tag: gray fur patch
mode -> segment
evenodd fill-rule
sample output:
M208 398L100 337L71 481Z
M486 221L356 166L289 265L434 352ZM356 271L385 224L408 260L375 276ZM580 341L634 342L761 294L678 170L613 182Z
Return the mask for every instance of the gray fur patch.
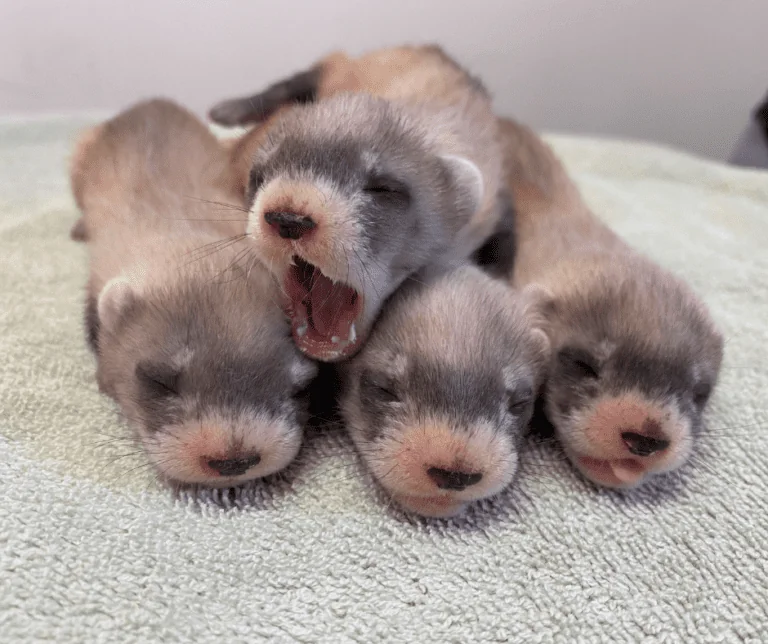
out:
M92 295L87 295L84 311L84 324L87 344L94 353L98 353L99 322L97 308L97 301L96 297Z
M348 199L355 218L360 222L363 236L358 252L365 252L372 266L386 264L411 269L421 267L451 240L466 219L467 212L456 212L463 199L449 169L440 161L438 153L427 142L424 125L388 102L371 96L342 94L288 113L269 133L267 145L255 155L252 176L259 179L251 184L262 185L278 176L311 181L315 178L332 184L338 193Z
M569 347L576 347L597 372L597 377L568 366L568 361L553 359L547 390L548 403L565 416L589 406L598 396L635 392L649 400L674 400L680 409L691 419L694 430L699 426L703 405L695 393L703 388L710 390L716 382L723 351L722 339L685 287L675 279L644 263L629 264L624 279L597 281L593 287L568 299L557 300L552 313L560 342L554 355Z
M429 271L420 273L417 280L402 287L385 308L364 348L344 369L348 379L344 408L355 410L364 420L364 439L371 441L402 424L417 423L429 417L449 418L456 428L471 427L473 423L489 421L502 432L510 432L516 440L521 437L533 411L534 397L547 357L537 343L521 309L515 307L513 297L506 287L467 265L436 276ZM509 413L509 407L522 402L513 412Z
M278 311L267 313L263 308L265 303L254 297L245 280L223 283L202 274L172 285L160 292L148 294L119 328L119 332L101 338L100 349L103 371L116 385L117 395L149 431L157 431L166 423L179 420L182 408L186 415L201 416L209 409L233 415L248 411L263 411L274 417L285 417L287 399L307 387L317 368L297 352L289 336L288 328ZM173 394L154 386L137 371L137 367L148 362L156 370L167 372L177 370ZM287 408L298 428L304 421L305 401L297 400ZM183 351L191 357L179 368L175 357ZM294 361L306 362L311 369L293 368Z

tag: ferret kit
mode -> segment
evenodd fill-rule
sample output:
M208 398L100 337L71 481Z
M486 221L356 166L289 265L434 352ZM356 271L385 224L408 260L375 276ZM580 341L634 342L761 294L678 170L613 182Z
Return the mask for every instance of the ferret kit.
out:
M96 355L99 390L113 398L161 477L171 482L229 486L279 471L295 457L300 445L306 409L303 393L318 368L291 343L288 324L276 302L281 296L268 272L239 245L245 222L221 219L221 210L211 204L235 204L243 200L226 183L227 157L223 148L203 123L173 103L158 100L140 104L83 135L76 148L71 172L74 195L83 214L73 230L73 237L87 241L90 271L86 292L86 325L89 342Z
M464 259L482 246L499 222L503 204L500 186L502 161L496 122L486 88L437 47L403 47L375 51L354 60L339 52L325 58L309 70L274 85L261 94L224 102L211 109L211 118L224 124L263 122L235 148L235 164L243 178L249 210L249 238L288 296L287 309L296 345L311 358L334 362L350 357L362 346L386 299L409 277L439 258Z
M632 249L591 214L557 158L540 138L523 126L493 114L487 89L436 46L383 49L353 59L339 52L257 94L218 103L209 114L220 125L253 125L245 135L225 143L185 109L163 99L141 103L81 135L72 158L71 184L81 215L71 234L88 246L90 274L86 290L85 321L100 390L114 399L161 478L176 483L229 487L282 470L297 456L308 415L308 392L321 362L333 363L341 384L333 399L363 463L386 493L405 510L433 518L456 515L470 503L496 495L515 480L528 426L549 426L578 471L597 485L628 488L680 467L689 458L720 369L724 342L704 305L684 283Z

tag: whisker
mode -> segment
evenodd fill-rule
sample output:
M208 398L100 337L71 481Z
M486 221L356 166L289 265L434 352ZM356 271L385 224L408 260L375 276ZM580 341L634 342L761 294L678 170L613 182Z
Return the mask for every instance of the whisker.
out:
M187 266L192 263L203 260L236 244L245 239L248 235L244 233L230 238L223 241L213 243L213 250L204 251L203 254L194 257L188 262L182 265ZM197 251L189 251L191 253ZM206 248L204 246L200 248Z
M249 214L250 210L241 206L234 204L201 198L190 195L183 195L185 198L197 201L206 204L219 206L226 209L237 211Z
M215 222L240 222L247 221L247 218L238 218L236 219L228 218L170 218L171 220L176 221L192 221Z

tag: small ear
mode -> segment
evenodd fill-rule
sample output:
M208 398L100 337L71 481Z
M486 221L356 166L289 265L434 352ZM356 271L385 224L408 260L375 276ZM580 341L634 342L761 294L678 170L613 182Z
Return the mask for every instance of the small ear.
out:
M532 330L532 336L539 352L545 362L550 359L552 352L552 344L550 338L544 329L539 327L534 327Z
M531 316L534 320L537 326L545 326L550 319L556 314L557 306L554 294L547 287L533 283L526 286L520 291L519 296L523 304L526 315Z
M525 315L532 327L534 339L537 343L542 354L548 357L551 352L551 341L550 337L552 317L556 310L556 304L554 296L546 287L536 284L528 284L520 293L520 298L523 305Z
M400 353L395 349L388 348L371 351L366 359L365 364L372 371L378 374L383 374L392 379L400 379L406 375L408 364L408 360L406 355Z
M89 154L92 148L104 129L104 125L99 125L87 129L81 132L77 137L69 163L69 171L70 185L76 205L82 212L84 209L84 196L87 171L88 166L87 161ZM72 238L78 240L74 235Z
M83 242L88 240L88 233L87 228L84 217L80 217L75 223L71 229L70 236L72 240L77 241Z
M290 368L291 383L295 386L304 386L317 376L318 372L318 366L316 363L303 359L297 358L292 361Z
M484 196L484 182L482 173L477 165L465 157L454 155L444 155L440 158L451 176L458 195L458 201L465 216L471 215L479 209Z
M130 306L134 304L137 299L137 295L128 281L122 277L118 277L111 280L104 286L99 296L97 305L98 317L99 321L105 328L114 329L121 317Z

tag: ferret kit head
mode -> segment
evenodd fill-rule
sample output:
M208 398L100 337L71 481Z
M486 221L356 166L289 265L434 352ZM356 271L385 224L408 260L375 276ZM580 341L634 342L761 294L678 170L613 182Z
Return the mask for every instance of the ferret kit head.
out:
M672 471L687 461L702 421L702 415L717 379L723 352L723 340L705 308L683 283L640 258L623 260L606 264L605 271L591 270L588 259L580 270L582 282L579 289L564 289L550 301L552 325L553 357L546 389L546 412L570 458L583 474L599 484L611 487L634 487L656 474Z
M90 272L86 317L91 343L97 355L97 377L101 390L115 399L161 477L176 482L225 487L278 471L292 460L300 447L306 404L303 395L317 367L300 353L291 341L289 325L277 302L279 292L267 271L230 239L223 243L221 231L205 221L222 217L219 209L202 199L212 194L202 177L185 177L180 188L181 168L195 167L195 159L188 158L190 138L211 136L206 128L172 104L155 102L130 109L81 140L87 150L77 149L77 189L89 238ZM160 144L155 137L136 138L157 128L167 133ZM108 186L98 169L106 167L116 170ZM183 154L161 147L170 145L180 140ZM195 200L184 197L195 186ZM145 181L152 181L154 189L142 188Z
M305 391L317 368L294 348L286 325L265 281L241 278L226 286L216 277L222 268L198 266L170 278L165 284L148 286L130 275L109 282L98 296L98 377L101 388L118 402L126 419L134 428L151 461L164 477L178 482L228 486L276 472L286 466L299 450L306 413Z
M359 452L379 484L405 509L427 516L448 516L458 513L467 503L494 495L510 483L518 467L518 449L533 410L534 401L550 351L546 335L538 328L532 292L517 294L470 266L426 278L426 284L410 282L388 303L362 350L342 368L346 381L341 401L342 414Z
M444 252L482 202L484 181L476 165L464 157L441 153L420 119L384 100L361 94L335 96L315 104L294 108L275 122L253 160L249 189L250 219L249 232L260 254L282 284L287 298L294 339L302 351L319 360L334 361L352 355L362 344L384 301L408 276Z

